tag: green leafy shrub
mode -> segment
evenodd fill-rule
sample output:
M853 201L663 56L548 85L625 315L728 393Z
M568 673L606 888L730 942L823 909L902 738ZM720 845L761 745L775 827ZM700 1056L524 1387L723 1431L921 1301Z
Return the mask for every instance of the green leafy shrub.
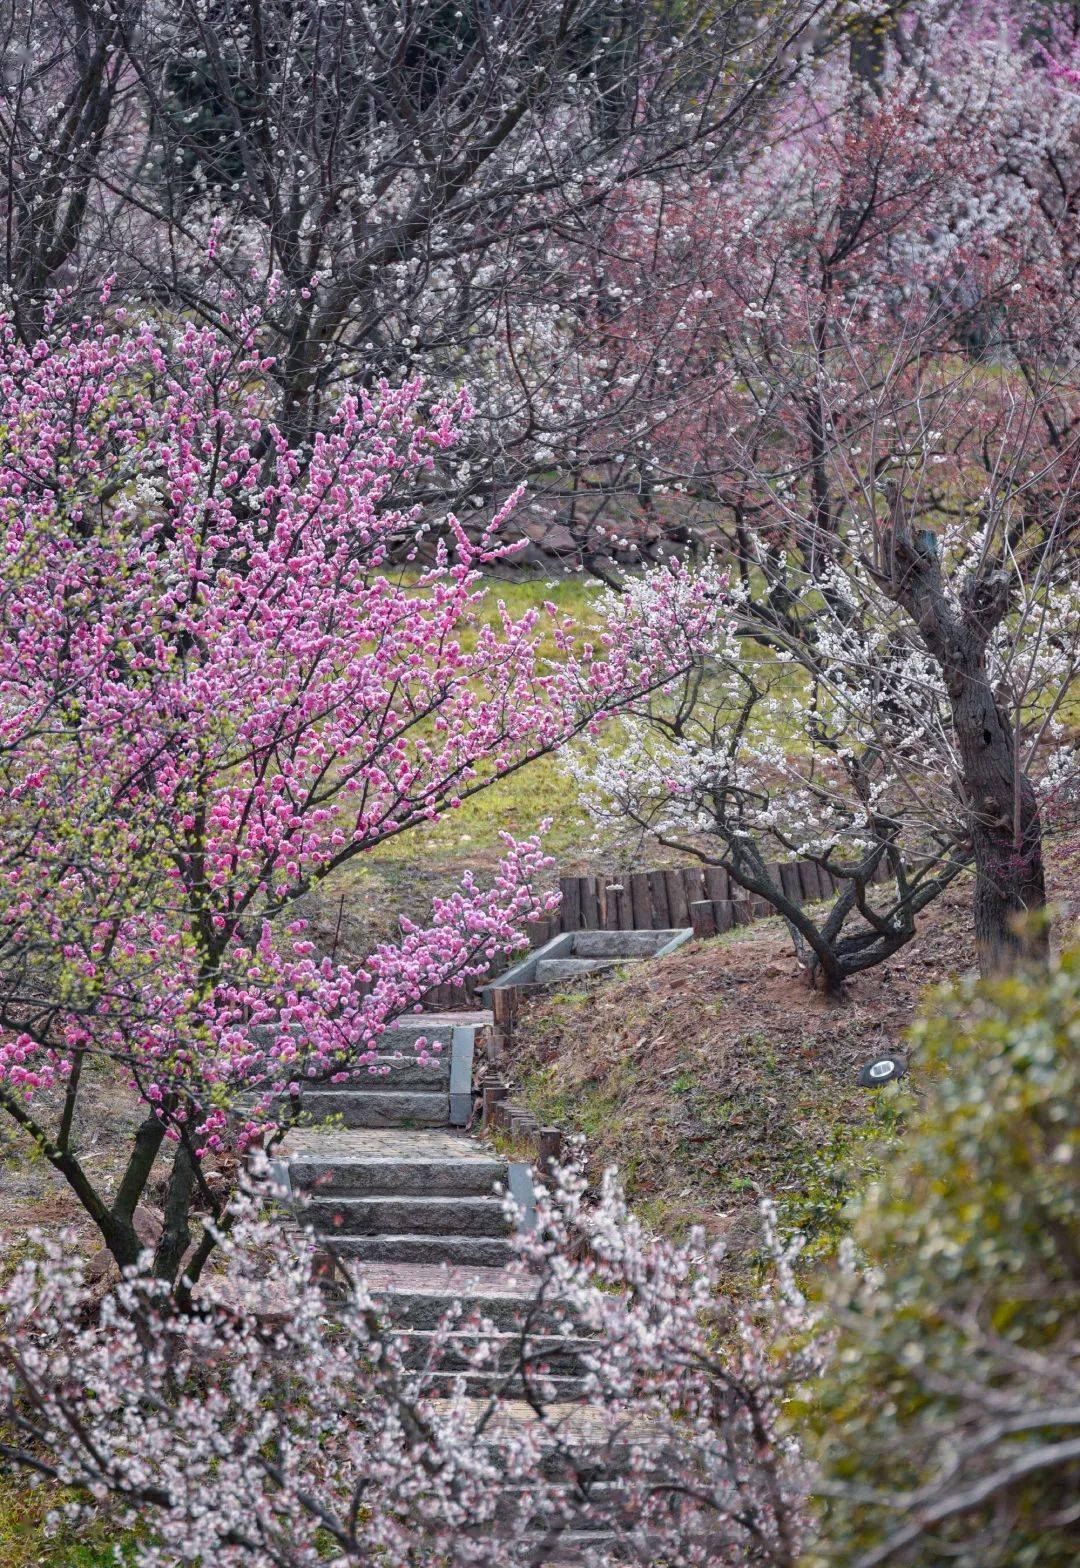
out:
M831 1369L809 1417L822 1476L823 1539L817 1561L839 1565L917 1564L919 1568L1066 1568L1080 1557L1080 951L1076 950L1050 973L1011 977L942 994L915 1032L915 1048L931 1082L924 1103L860 1207L855 1233L859 1263L844 1271L830 1302L837 1334Z

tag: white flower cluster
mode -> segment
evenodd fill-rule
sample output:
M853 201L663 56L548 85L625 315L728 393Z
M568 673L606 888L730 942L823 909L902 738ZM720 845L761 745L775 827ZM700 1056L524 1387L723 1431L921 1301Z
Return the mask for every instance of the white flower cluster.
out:
M492 1397L471 1398L439 1374L444 1365L480 1371L504 1364L506 1334L460 1311L443 1321L417 1365L414 1337L382 1315L363 1278L343 1265L344 1290L330 1296L313 1275L307 1246L257 1218L252 1197L238 1203L232 1233L221 1242L230 1270L203 1288L194 1314L176 1315L161 1284L137 1271L105 1299L94 1327L83 1327L87 1296L74 1249L41 1241L38 1256L20 1267L0 1297L0 1405L12 1454L99 1504L111 1498L121 1520L142 1524L133 1547L140 1568L165 1568L196 1560L225 1568L343 1568L358 1561L408 1568L422 1561L485 1568L558 1557L562 1540L586 1543L595 1568L631 1559L692 1566L791 1563L802 1535L805 1486L798 1455L779 1429L779 1409L791 1388L817 1369L816 1332L816 1321L793 1283L793 1250L780 1247L768 1214L765 1238L777 1262L772 1284L717 1336L724 1250L695 1234L680 1246L653 1239L630 1213L612 1174L594 1202L576 1166L557 1173L550 1195L540 1192L538 1228L522 1237L521 1282L533 1295L509 1374L526 1380L531 1418L503 1419L494 1378ZM587 1422L554 1405L545 1367L570 1352L582 1355Z

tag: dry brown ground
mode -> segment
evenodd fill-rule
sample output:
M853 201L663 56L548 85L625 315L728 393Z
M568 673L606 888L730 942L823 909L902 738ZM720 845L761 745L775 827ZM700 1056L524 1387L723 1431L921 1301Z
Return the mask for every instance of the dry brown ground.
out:
M775 919L706 943L692 943L659 963L627 967L620 977L557 993L530 1005L511 1060L515 1083L541 1117L584 1132L592 1166L619 1165L635 1203L661 1227L678 1232L693 1222L728 1240L735 1255L751 1256L759 1233L758 1206L762 1194L777 1199L783 1219L807 1233L812 1249L829 1250L842 1226L842 1206L873 1170L882 1140L899 1132L906 1098L920 1089L919 1062L912 1058L902 1092L885 1096L856 1087L856 1071L874 1054L903 1044L904 1032L932 987L971 971L973 950L968 886L961 883L944 896L929 914L921 936L891 962L856 978L840 1001L807 990L784 928ZM1054 941L1075 939L1080 901L1080 849L1056 859L1051 892L1058 907Z
M972 947L966 887L960 886L938 904L919 939L890 964L857 978L844 1001L830 1002L807 991L799 978L789 941L776 920L706 943L694 943L665 961L575 991L558 993L531 1008L515 1064L516 1076L543 1115L586 1132L594 1164L620 1164L638 1203L664 1226L700 1221L711 1231L745 1238L754 1226L758 1190L774 1194L809 1232L831 1225L838 1204L872 1157L871 1097L854 1086L855 1071L873 1052L898 1042L928 987L970 969ZM0 1268L11 1268L32 1228L73 1227L89 1252L97 1249L96 1235L69 1189L10 1121L0 1116ZM89 1073L73 1144L94 1180L108 1193L116 1186L140 1112L117 1071L100 1066ZM362 946L370 910L347 906L339 930L336 908L324 904L317 912L314 935L325 950L337 935L341 957ZM1080 908L1079 847L1055 862L1051 891L1060 908L1058 937L1075 923L1071 912ZM417 875L405 904L428 902L439 865ZM151 1226L167 1173L162 1163L146 1197ZM917 1061L909 1081L918 1089Z

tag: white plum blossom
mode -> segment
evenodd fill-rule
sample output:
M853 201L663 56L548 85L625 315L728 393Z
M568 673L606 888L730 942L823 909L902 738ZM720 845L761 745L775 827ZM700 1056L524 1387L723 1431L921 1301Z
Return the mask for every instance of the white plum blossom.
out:
M766 1242L776 1262L769 1286L738 1311L723 1305L723 1248L694 1233L681 1245L655 1239L630 1213L612 1172L593 1195L574 1165L557 1173L550 1196L541 1191L537 1230L522 1233L518 1270L533 1291L515 1361L529 1388L529 1406L507 1407L493 1391L480 1397L437 1377L447 1352L475 1371L491 1366L500 1348L495 1326L476 1315L452 1311L419 1358L405 1328L385 1319L360 1270L338 1259L338 1289L313 1274L310 1243L257 1216L253 1194L238 1200L221 1249L229 1270L204 1282L192 1313L180 1314L159 1282L134 1269L95 1311L76 1252L42 1238L0 1296L0 1407L5 1425L0 1455L74 1488L78 1507L108 1503L113 1521L140 1526L132 1550L140 1568L174 1568L178 1560L232 1568L341 1568L360 1563L396 1568L432 1563L490 1568L549 1559L566 1535L584 1542L594 1568L629 1560L698 1568L793 1567L806 1532L804 1467L781 1419L785 1398L821 1365L817 1324L792 1275L797 1243L782 1247L766 1212ZM544 1373L561 1348L581 1353L584 1404L558 1404Z

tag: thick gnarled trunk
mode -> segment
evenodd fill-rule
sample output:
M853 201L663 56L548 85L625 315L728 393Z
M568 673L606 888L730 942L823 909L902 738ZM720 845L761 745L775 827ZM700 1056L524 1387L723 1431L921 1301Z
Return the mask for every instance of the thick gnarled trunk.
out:
M980 659L978 667L966 671L950 699L963 772L971 829L975 874L973 913L980 966L984 973L1004 968L1026 954L1046 954L1046 933L1036 917L1045 905L1041 818L1034 790L1018 766L1014 736L994 697Z
M1022 770L1013 731L994 693L985 661L992 633L1008 611L1012 580L1006 571L969 573L955 599L946 592L936 542L932 532L911 530L897 489L892 490L891 517L884 536L884 566L874 574L886 593L911 615L923 643L941 669L949 701L962 774L961 781L970 827L975 874L973 909L979 962L984 974L1009 966L1022 956L1044 957L1049 947L1044 922L1039 918L1045 906L1041 820L1035 791Z

